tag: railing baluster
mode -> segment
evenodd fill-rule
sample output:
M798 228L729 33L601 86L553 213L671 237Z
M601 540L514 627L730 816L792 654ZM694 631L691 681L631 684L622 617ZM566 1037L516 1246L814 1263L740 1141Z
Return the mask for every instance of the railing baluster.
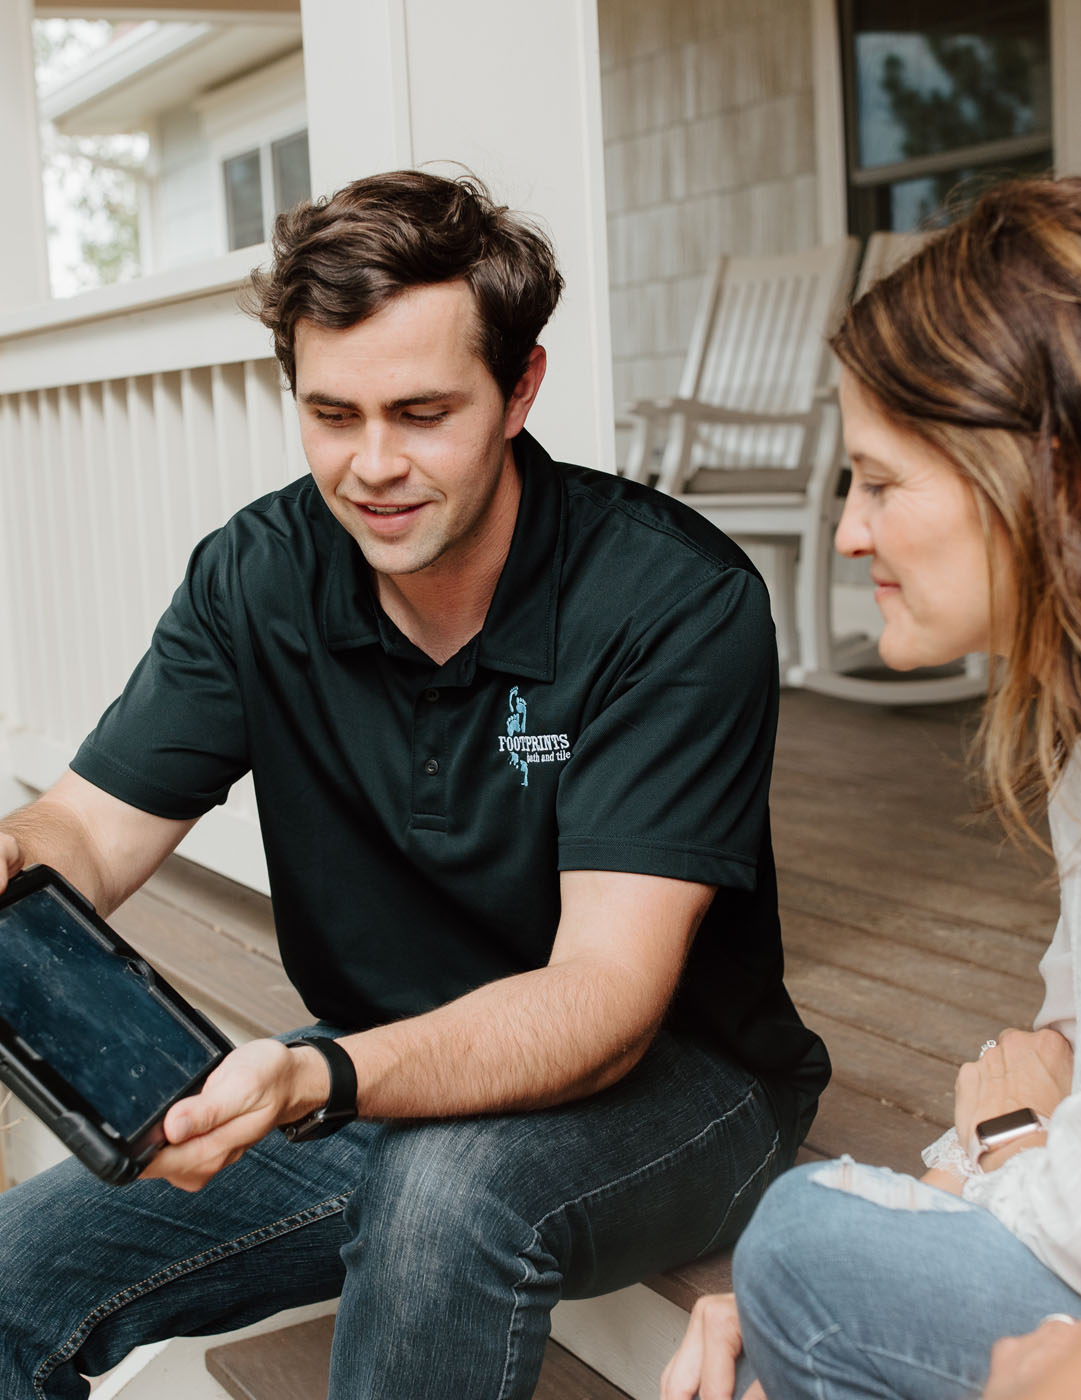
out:
M102 384L80 384L78 391L80 435L82 445L83 497L85 508L83 527L87 548L87 575L81 581L87 600L87 636L92 640L89 648L87 709L84 728L89 729L105 704L112 699L125 677L113 675L110 665L115 622L109 608L108 569L108 501L103 486L106 469L106 447Z

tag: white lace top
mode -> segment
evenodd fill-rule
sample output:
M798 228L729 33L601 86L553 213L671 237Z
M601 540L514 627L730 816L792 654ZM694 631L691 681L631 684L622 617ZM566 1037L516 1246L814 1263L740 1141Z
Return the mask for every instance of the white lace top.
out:
M1075 1058L1072 1094L1060 1104L1051 1120L1046 1147L1018 1152L996 1171L967 1177L963 1197L990 1210L1050 1268L1075 1290L1081 1293L1081 1058ZM1047 993L1034 1027L1050 1026L1063 1033L1077 1049L1076 1033L1081 997L1081 760L1075 752L1050 803L1049 818L1060 883L1060 916L1054 937L1040 965Z

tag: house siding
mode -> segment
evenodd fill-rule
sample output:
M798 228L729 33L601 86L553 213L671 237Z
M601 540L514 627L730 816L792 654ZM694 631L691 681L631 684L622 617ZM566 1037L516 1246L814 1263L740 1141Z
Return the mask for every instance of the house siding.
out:
M797 251L818 241L818 223L811 0L599 0L599 22L607 195L615 396L617 408L638 398L675 392L703 277L717 255Z
M212 169L200 115L185 107L164 112L159 118L157 136L158 179L155 183L154 266L143 269L147 272L213 257L222 251L215 236L211 183L216 173Z

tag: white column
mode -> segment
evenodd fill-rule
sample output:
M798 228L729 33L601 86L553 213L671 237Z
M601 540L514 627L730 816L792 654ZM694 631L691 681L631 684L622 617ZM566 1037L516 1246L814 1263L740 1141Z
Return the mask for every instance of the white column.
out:
M5 0L0 7L0 130L5 134L0 144L0 187L4 192L5 218L0 223L0 311L49 298L46 241L31 30L34 0Z
M554 456L614 470L614 438L599 58L595 0L405 0L301 0L313 189L323 193L369 172L425 164L449 173L457 161L481 177L500 201L539 217L551 232L567 284L564 301L542 339L549 353L549 373L529 425Z
M365 174L413 166L404 0L302 0L301 8L312 189L315 194L326 194Z
M1081 4L1076 0L1050 0L1054 164L1058 176L1075 176L1081 174Z
M845 142L840 45L836 0L811 0L812 58L815 89L816 158L819 199L819 239L823 242L835 241L847 234L847 212Z
M0 311L49 298L44 214L31 31L33 0L6 0L0 7L0 132L0 188L4 193L5 218L0 222ZM4 505L10 500L10 473L18 466L8 457L10 433L0 411L0 598L0 656L9 660L0 664L0 815L26 799L27 793L12 778L8 738L15 710L16 680L12 663L11 600L13 595L11 550L5 530L19 528Z

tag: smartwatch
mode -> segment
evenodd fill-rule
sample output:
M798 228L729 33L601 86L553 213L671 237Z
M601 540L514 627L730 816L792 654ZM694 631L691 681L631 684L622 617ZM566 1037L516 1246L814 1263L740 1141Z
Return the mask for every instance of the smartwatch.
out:
M1032 1134L1045 1131L1045 1124L1031 1108L1023 1107L977 1123L968 1150L968 1156L978 1171L980 1159L988 1153Z
M330 1073L330 1090L326 1103L297 1121L280 1126L281 1130L289 1142L305 1142L327 1137L358 1118L356 1098L358 1085L354 1064L348 1052L330 1037L301 1037L286 1043L287 1047L311 1046L324 1056Z

